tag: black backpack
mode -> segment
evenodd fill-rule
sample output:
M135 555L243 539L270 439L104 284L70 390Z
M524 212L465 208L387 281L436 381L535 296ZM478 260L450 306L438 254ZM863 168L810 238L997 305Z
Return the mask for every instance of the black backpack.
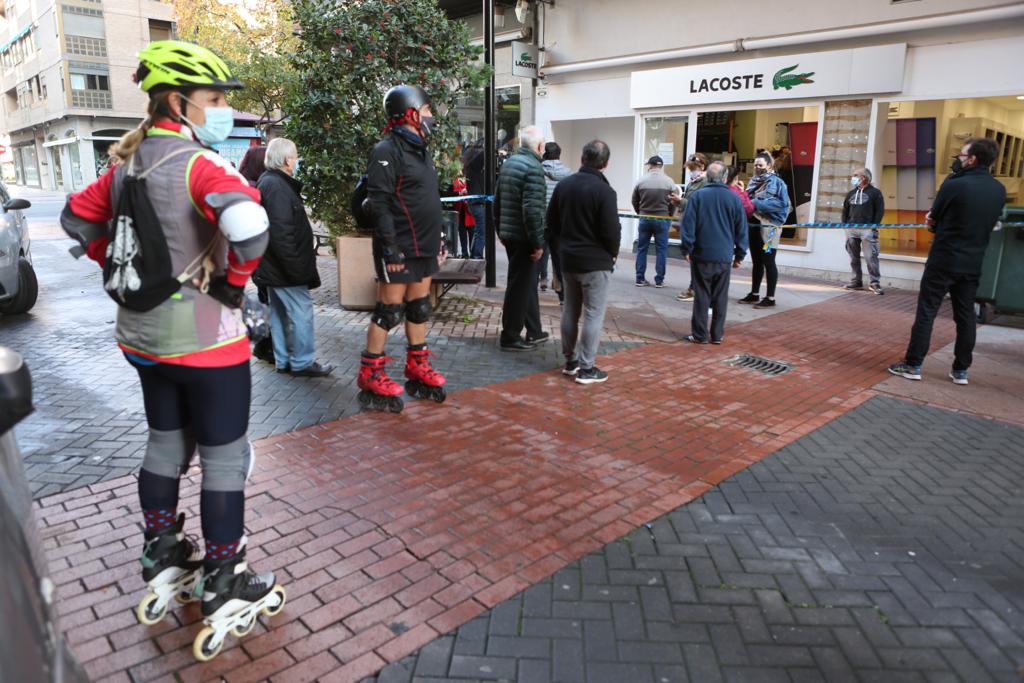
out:
M145 312L151 310L178 291L184 282L196 274L195 265L204 261L211 250L210 246L180 275L173 274L171 258L162 226L148 197L146 186L146 176L165 162L184 153L194 154L199 150L190 147L171 152L142 173L134 174L134 155L128 160L115 212L109 228L109 239L103 271L104 290L119 305L134 311Z
M350 201L350 211L356 222L358 232L365 235L372 235L374 229L372 220L369 213L368 194L368 174L363 174L357 182Z

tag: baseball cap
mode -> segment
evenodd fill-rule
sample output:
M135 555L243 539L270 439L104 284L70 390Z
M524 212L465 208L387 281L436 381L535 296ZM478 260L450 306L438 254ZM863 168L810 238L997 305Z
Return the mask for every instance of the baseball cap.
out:
M663 160L660 156L656 155L648 159L647 165L652 166L661 166L664 164Z

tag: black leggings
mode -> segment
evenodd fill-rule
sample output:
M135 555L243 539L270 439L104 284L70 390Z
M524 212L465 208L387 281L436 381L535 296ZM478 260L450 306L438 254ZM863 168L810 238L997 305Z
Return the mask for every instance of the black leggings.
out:
M148 424L151 430L150 449L154 448L154 429L164 434L185 434L182 472L186 469L197 444L204 464L204 477L200 500L203 534L206 539L221 542L235 541L244 534L244 477L229 473L225 480L235 482L227 485L214 481L217 476L224 482L225 464L230 472L243 472L247 467L247 433L251 393L251 376L248 362L221 368L201 368L164 364L143 365L129 357L140 378ZM179 477L168 476L168 471L152 472L144 463L139 479L140 504L143 510L177 508Z
M774 299L778 278L778 270L776 264L777 249L773 249L768 254L764 250L764 243L761 237L761 229L759 225L749 227L749 246L753 267L751 292L755 294L759 292L762 280L767 272L767 283L766 298Z

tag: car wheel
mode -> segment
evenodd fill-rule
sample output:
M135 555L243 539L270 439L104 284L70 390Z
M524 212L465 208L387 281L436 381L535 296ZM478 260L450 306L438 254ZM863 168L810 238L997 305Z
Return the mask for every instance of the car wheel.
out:
M0 313L11 315L26 313L36 304L38 292L38 282L32 265L26 258L20 258L18 265L19 280L17 293L11 300L0 306Z

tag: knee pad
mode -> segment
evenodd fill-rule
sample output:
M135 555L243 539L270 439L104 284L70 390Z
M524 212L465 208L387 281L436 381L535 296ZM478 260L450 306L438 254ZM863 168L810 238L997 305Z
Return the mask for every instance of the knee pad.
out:
M249 472L252 455L247 435L243 436L228 444L213 446L199 445L203 473L201 486L202 490L227 492L242 491Z
M183 475L188 468L196 449L196 443L189 432L184 429L165 431L150 428L146 451L142 467L153 474L176 479Z
M425 323L429 320L432 309L428 296L406 302L405 307L405 316L408 321L415 324L421 324Z
M382 302L378 302L371 317L371 321L379 327L388 331L400 324L403 305L399 304L386 304Z

